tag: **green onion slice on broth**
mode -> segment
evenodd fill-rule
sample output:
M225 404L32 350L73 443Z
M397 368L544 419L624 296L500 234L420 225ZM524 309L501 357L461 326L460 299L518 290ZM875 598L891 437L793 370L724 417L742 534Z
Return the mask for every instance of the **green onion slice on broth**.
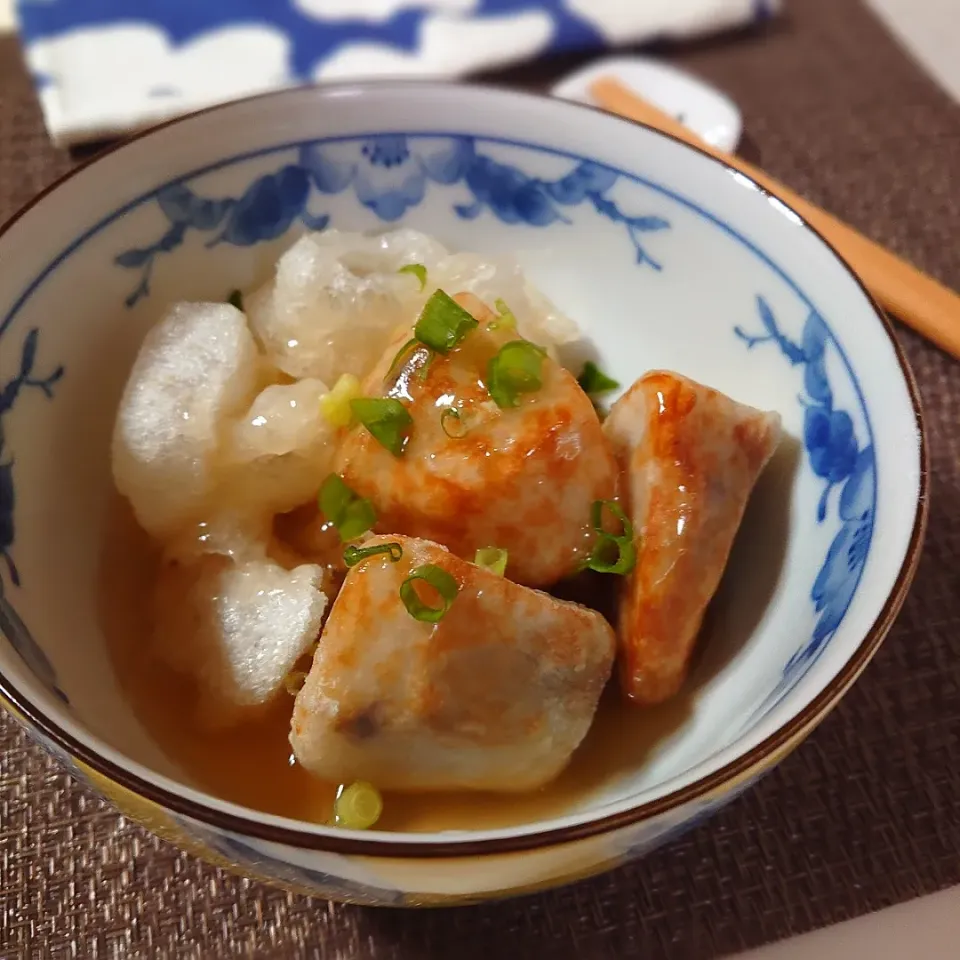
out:
M383 807L383 801L380 792L371 784L365 781L358 781L348 785L339 785L334 803L334 824L348 829L362 830L372 828L380 818Z

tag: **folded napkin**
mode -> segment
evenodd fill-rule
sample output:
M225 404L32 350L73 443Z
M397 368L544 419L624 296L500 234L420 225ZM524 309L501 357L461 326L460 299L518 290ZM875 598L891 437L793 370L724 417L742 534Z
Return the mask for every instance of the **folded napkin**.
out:
M18 0L17 13L28 64L35 78L49 133L61 145L121 133L216 102L303 82L390 76L454 77L560 51L602 49L622 44L699 35L769 17L778 9L780 0Z

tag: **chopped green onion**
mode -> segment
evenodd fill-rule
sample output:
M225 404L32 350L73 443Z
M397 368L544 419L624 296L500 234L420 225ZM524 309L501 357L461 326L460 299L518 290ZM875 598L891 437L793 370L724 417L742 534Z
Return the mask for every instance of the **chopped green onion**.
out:
M284 685L287 692L292 696L296 696L304 684L307 676L307 672L300 670L292 670L284 677Z
M427 280L427 272L426 268L423 264L415 263L411 263L399 268L398 273L403 274L410 274L416 277L419 281L421 292L425 288Z
M394 357L387 372L384 379L388 380L397 370L405 356L410 352L412 347L418 347L426 351L426 357L419 371L419 379L422 381L426 379L431 364L434 357L434 352L428 347L422 344L415 338L410 338L398 351Z
M516 340L506 343L489 362L487 370L487 387L492 398L500 408L518 407L520 394L537 391L542 385L541 369L546 353L543 349L526 340Z
M427 357L420 369L418 376L421 381L426 381L430 367L435 357L435 353L427 347Z
M459 588L453 576L439 566L432 564L424 564L414 569L400 587L400 597L409 614L416 620L431 623L439 622L445 615L459 592ZM433 607L423 602L417 592L415 585L416 581L424 581L436 590L442 602L439 607Z
M320 509L325 519L337 528L341 541L345 543L361 536L374 526L376 519L376 513L370 500L359 497L342 479L339 475L332 473L326 478L321 486L318 499Z
M508 550L494 547L478 548L475 555L474 563L479 566L499 576L504 576L508 560Z
M334 428L348 427L352 419L352 412L350 406L350 401L360 395L360 380L352 374L344 373L339 378L332 389L320 398L320 411L325 420Z
M371 529L376 522L376 512L370 500L365 498L357 498L347 505L336 525L342 542L347 542L358 538Z
M348 829L363 830L374 826L382 814L383 802L380 792L370 783L363 781L358 781L347 786L341 784L338 789L334 803L334 824Z
M349 545L344 549L343 558L347 567L352 567L363 560L376 555L387 554L391 562L398 562L402 557L402 549L401 544L394 542L366 547L358 547L354 545Z
M372 435L376 439L395 456L401 455L409 439L409 432L413 421L408 409L396 398L358 398L351 401L351 409L356 417Z
M396 371L401 361L411 348L418 344L418 340L414 337L405 342L398 350L392 361L385 377L386 380Z
M327 521L335 524L348 504L357 498L356 494L343 480L337 473L331 473L322 483L319 493L319 507Z
M499 298L495 300L495 306L499 316L494 320L489 322L487 326L487 330L495 330L499 329L510 330L516 330L517 324L517 319L504 300Z
M578 383L586 394L598 394L618 389L621 384L608 376L592 361L587 361L578 379Z
M599 538L586 563L586 567L596 572L623 575L630 573L636 565L636 548L633 542L624 538L615 538L605 533ZM611 556L613 548L617 548L615 556Z
M470 331L478 326L478 321L467 311L443 291L438 289L428 300L424 306L414 330L416 338L422 343L439 353L444 355L459 344Z
M595 500L591 506L591 525L598 534L611 536L615 539L633 538L633 531L632 524L618 503L614 500ZM612 534L603 527L603 513L605 507L620 523L620 533Z
M635 566L637 557L633 527L629 519L615 500L595 500L591 506L591 524L599 538L584 566L597 572L624 575L632 571ZM612 533L605 529L603 523L604 507L619 521L620 529L618 533Z
M230 294L226 302L241 311L245 310L244 309L243 296L241 291L239 289L235 289Z
M461 439L466 435L467 430L459 410L453 407L449 407L442 412L440 420L441 427L446 435L453 439Z

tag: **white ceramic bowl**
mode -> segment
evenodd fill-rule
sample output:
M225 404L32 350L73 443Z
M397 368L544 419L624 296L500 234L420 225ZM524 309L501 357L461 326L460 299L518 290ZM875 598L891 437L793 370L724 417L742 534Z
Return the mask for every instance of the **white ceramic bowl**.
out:
M458 902L504 895L582 877L634 858L729 800L793 748L835 704L873 655L904 597L918 554L925 513L924 453L916 391L887 324L846 266L790 209L726 166L660 134L580 106L520 94L457 86L380 84L294 90L213 109L142 135L69 176L19 214L0 235L0 535L2 542L0 689L9 709L70 769L154 830L222 864L323 896L398 905ZM177 298L219 299L260 277L298 231L323 225L374 231L399 222L425 230L455 248L516 253L535 282L581 325L606 368L624 384L651 367L671 367L760 407L779 410L790 436L758 487L716 608L721 626L693 673L692 711L650 756L558 819L503 830L450 834L356 833L260 814L202 793L150 741L117 687L98 622L95 595L102 526L111 490L108 449L115 407L138 342L166 303Z

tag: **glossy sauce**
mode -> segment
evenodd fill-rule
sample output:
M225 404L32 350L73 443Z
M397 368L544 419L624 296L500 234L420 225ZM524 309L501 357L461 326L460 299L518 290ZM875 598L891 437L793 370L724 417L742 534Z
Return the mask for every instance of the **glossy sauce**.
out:
M299 765L292 763L288 733L294 698L283 695L259 721L221 733L200 732L193 721L194 692L190 683L154 660L145 641L150 631L148 598L158 557L119 496L112 508L105 541L101 575L101 619L121 685L142 725L191 785L235 803L281 816L323 822L330 818L335 786L312 778ZM388 831L487 830L567 814L608 783L638 770L664 737L681 727L692 707L692 693L684 693L660 707L641 709L624 704L614 684L609 684L589 734L566 769L551 785L533 793L505 795L462 793L386 794L380 828ZM572 581L556 592L572 599L584 599L583 590L595 594L591 585Z
M342 437L333 466L353 490L375 503L378 519L377 532L405 534L439 542L461 557L472 557L478 548L494 546L509 550L512 580L542 588L575 570L594 542L589 520L591 505L597 499L610 499L616 494L616 467L602 440L601 427L592 406L569 372L548 358L542 362L540 389L519 396L517 407L498 408L484 382L491 359L517 334L485 324L445 355L430 358L421 347L404 352L411 330L401 331L364 383L364 394L402 398L413 421L404 457L395 457L367 431L357 426ZM450 430L449 410L455 410L461 430ZM429 375L421 378L427 362Z
M675 373L655 371L643 375L618 401L605 424L605 432L631 488L627 498L634 526L643 535L643 549L622 596L619 618L629 641L620 645L621 676L625 692L642 706L663 702L676 695L686 680L689 661L700 633L703 615L719 584L752 489L760 471L780 441L779 419L734 401L719 392Z

